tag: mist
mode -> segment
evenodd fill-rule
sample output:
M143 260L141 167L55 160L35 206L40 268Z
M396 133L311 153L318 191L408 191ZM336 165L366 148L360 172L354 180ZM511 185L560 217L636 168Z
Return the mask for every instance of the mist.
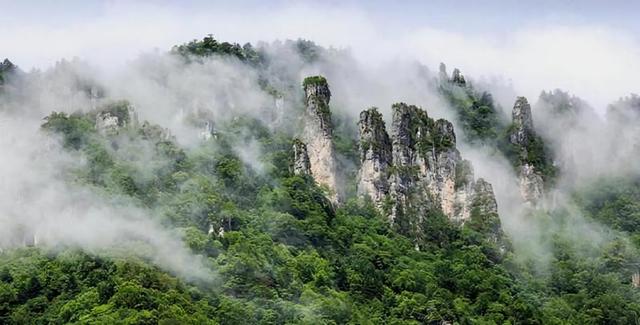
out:
M462 156L472 161L476 174L494 184L502 225L515 243L516 253L529 257L549 256L548 228L531 215L563 210L573 225L570 236L577 241L590 240L596 247L611 235L606 227L585 219L569 198L573 192L603 176L639 176L640 170L631 163L639 160L637 123L630 119L615 119L606 115L608 104L634 91L640 82L640 43L630 34L619 30L583 24L538 26L535 22L515 28L494 40L487 35L448 30L426 24L402 28L394 25L388 32L367 12L352 6L321 10L315 5L287 5L270 15L261 12L200 13L193 18L179 11L174 18L172 6L116 4L96 21L80 21L48 31L46 24L35 24L28 28L11 25L2 53L28 71L0 105L0 129L11 136L0 138L0 144L5 156L0 162L0 224L1 246L10 246L16 229L38 235L39 244L73 246L96 252L111 247L142 242L149 248L142 255L178 275L201 280L211 275L205 261L194 255L183 245L178 232L164 227L152 210L75 185L64 171L82 163L82 158L64 151L56 139L49 138L38 131L43 117L52 111L85 112L104 101L125 99L132 103L140 118L168 129L180 145L190 150L203 144L200 135L205 121L219 123L241 115L253 117L297 137L299 130L286 119L301 108L301 83L305 76L321 74L328 78L332 94L331 110L355 125L359 111L376 105L389 123L391 104L400 101L424 107L432 117L449 119L455 124ZM562 174L538 211L526 207L518 195L518 180L507 160L492 150L465 143L455 113L430 84L437 66L442 61L461 70L478 88L490 91L502 108L502 117L508 121L515 96L525 95L533 105L535 130L548 142ZM213 57L192 65L166 52L173 46L212 32L222 41L240 42L251 41L272 59L266 72L284 100L282 105L260 87L261 72L236 60ZM537 100L542 90L560 88L582 98L575 113L559 116L550 113L550 104ZM308 64L285 40L302 37L313 40L326 47L319 60ZM261 149L254 140L235 149L245 164L262 175L265 167L260 164ZM97 85L106 94L98 102L77 89L78 81ZM29 44L52 48L46 56ZM239 19L247 23L241 28L233 28ZM145 159L140 159L140 170L144 173ZM107 35L98 40L86 35ZM132 29L146 37L129 34Z
M441 60L474 76L501 77L512 82L518 94L536 98L542 89L561 88L587 100L603 114L602 109L613 100L635 91L634 85L640 83L637 62L640 55L640 46L633 32L618 24L578 19L571 12L555 11L553 18L540 12L538 16L527 15L519 22L517 18L501 17L493 30L474 29L475 22L462 11L435 3L416 10L429 15L441 14L445 19L418 19L413 15L404 15L399 19L389 19L384 16L395 14L384 8L379 9L347 3L331 4L279 2L270 8L257 4L197 4L187 9L170 3L113 1L101 4L91 10L100 12L92 17L79 15L69 17L65 23L48 19L32 19L29 24L18 20L8 20L3 35L3 55L12 58L21 58L23 68L28 71L33 67L45 70L61 58L81 57L109 69L123 66L143 53L155 49L161 52L175 45L212 32L216 38L240 43L303 38L310 39L323 46L350 49L359 61L376 64L402 59L416 60L434 68ZM478 15L487 17L486 25L494 26L490 19L500 15L499 8L488 5L478 8ZM531 13L543 11L544 5L530 9ZM598 8L603 13L609 8ZM377 10L387 11L386 15Z
M66 248L79 248L94 254L125 257L133 255L147 260L185 279L202 283L211 283L216 277L204 258L193 255L183 242L180 233L163 227L157 217L150 215L148 211L135 206L130 200L116 197L109 198L103 194L72 181L72 170L82 164L82 158L64 150L57 139L40 131L40 121L12 115L0 110L0 125L5 135L0 140L3 157L0 162L0 250L17 246L37 244L55 251Z

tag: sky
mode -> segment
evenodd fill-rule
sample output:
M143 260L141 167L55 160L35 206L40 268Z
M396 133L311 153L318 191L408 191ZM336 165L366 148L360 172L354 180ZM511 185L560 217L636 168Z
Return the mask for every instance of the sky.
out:
M7 57L24 70L46 69L62 58L79 57L106 70L116 69L147 51L164 51L175 45L210 34L221 40L239 43L304 38L313 40L321 45L349 49L362 63L375 65L401 60L416 60L435 70L439 61L458 67L466 74L476 78L499 78L513 84L515 90L527 96L537 96L542 89L562 88L585 99L603 113L608 103L637 90L640 80L640 22L634 16L640 8L640 4L623 1L399 1L236 1L232 2L212 1L0 1L3 13L0 18L0 57Z

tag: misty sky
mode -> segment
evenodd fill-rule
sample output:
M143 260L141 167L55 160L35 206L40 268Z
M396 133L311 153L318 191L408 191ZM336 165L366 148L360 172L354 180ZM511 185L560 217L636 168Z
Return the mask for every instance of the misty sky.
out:
M474 77L499 77L513 84L515 89L524 95L535 96L543 89L562 88L582 97L602 111L604 106L622 96L635 92L640 84L640 23L636 17L640 4L626 1L403 1L401 5L388 1L236 1L229 3L218 1L0 1L2 12L0 23L0 57L7 57L27 71L34 67L42 69L49 67L61 58L79 57L103 68L117 67L147 51L164 51L172 46L211 33L218 39L239 42L273 41L278 39L303 38L311 39L322 45L350 49L363 63L374 64L400 59L418 60L435 70L441 60Z

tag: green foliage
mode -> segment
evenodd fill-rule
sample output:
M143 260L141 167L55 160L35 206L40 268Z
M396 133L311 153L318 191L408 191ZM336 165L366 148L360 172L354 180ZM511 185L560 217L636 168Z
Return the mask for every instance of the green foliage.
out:
M526 150L526 158L524 161L534 166L541 174L544 180L547 181L547 186L550 186L553 182L556 176L557 170L553 163L552 157L548 147L544 143L541 137L535 135L531 140Z
M96 113L108 113L112 116L118 117L118 126L123 126L127 124L131 121L132 117L130 115L131 109L131 105L128 101L124 100L117 101L111 102L105 105L99 109Z
M255 119L241 116L219 124L219 136L193 148L182 148L174 140L147 136L138 128L110 136L96 133L90 115L53 113L45 121L42 128L61 137L66 148L86 159L86 163L73 172L74 181L87 184L103 195L128 199L148 210L181 235L187 247L204 257L217 276L208 283L189 284L153 266L151 261L96 256L62 248L53 253L40 248L14 249L0 252L0 323L251 324L437 324L447 321L458 324L633 324L640 313L640 293L631 287L629 261L634 261L638 253L616 234L601 247L587 249L581 243L564 238L567 229L549 234L549 269L515 260L506 249L497 214L482 212L480 203L473 206L470 219L463 226L455 225L437 209L410 209L404 212L420 222L391 225L369 201L356 200L352 192L341 207L333 207L311 177L290 174L292 140L289 135L270 129ZM575 195L584 213L632 236L638 236L638 184L620 181ZM420 138L410 140L421 152L449 149L455 141L448 132L442 132L444 125L421 113L411 120L410 135L421 129ZM493 124L490 99L458 97L470 106L489 107L487 112L476 108L467 125L485 140L509 128ZM335 145L347 171L354 171L358 161L350 121L336 115ZM205 55L227 52L212 39L185 46ZM462 162L457 169L456 187L464 186L470 167ZM259 154L247 159L238 152L254 143ZM414 177L416 169L399 170L400 177ZM552 222L572 224L560 214ZM539 157L534 146L532 159Z
M300 56L302 57L305 62L309 63L313 63L317 61L320 57L321 53L323 52L323 48L320 47L313 42L308 40L299 39L294 42L295 48Z
M248 43L241 47L238 43L219 42L210 34L200 41L196 40L180 45L173 47L172 52L187 58L194 57L227 56L235 58L247 63L254 65L260 64L263 59L261 54L254 49L252 45Z
M82 146L88 143L90 136L94 133L94 126L91 120L80 114L74 114L68 115L64 113L53 112L53 113L45 118L45 122L42 127L46 130L59 134L63 136L63 143L66 147L70 147L74 149L78 149Z
M546 146L543 139L535 134L531 134L529 138L529 143L525 146L521 146L513 144L509 140L510 135L514 132L516 126L512 124L502 132L499 140L497 143L497 149L510 161L512 166L516 169L525 164L529 164L535 167L535 170L543 177L546 186L551 187L557 175L557 168L554 166L552 156L548 146Z
M500 108L495 104L491 94L485 91L479 92L469 83L461 84L446 80L440 82L439 91L451 106L455 110L465 138L468 142L480 144L495 148L499 152L507 158L515 169L526 163L533 165L542 176L548 186L552 184L556 176L557 171L552 160L551 153L541 137L531 133L529 143L525 148L510 143L509 137L515 129L515 125L505 123L499 116ZM557 104L564 104L569 105L565 100L559 100ZM542 96L548 96L544 92Z
M499 109L494 102L491 94L485 91L480 93L475 90L470 83L462 86L453 83L445 82L440 85L439 91L454 109L457 113L462 130L466 140L470 142L489 144L494 143L501 132L506 126L499 117Z
M305 89L310 86L324 86L324 87L328 86L328 83L325 77L321 76L317 75L319 76L314 76L306 77L303 82L303 88Z
M149 139L139 139L139 133L132 131L131 139L117 143L117 150L91 131L90 140L80 143L76 150L89 157L87 181L125 196L136 198L162 212L171 223L182 228L185 242L194 252L208 256L220 276L220 290L206 290L197 295L182 296L180 306L166 307L167 296L191 292L188 286L172 280L167 285L154 279L173 279L154 268L142 265L110 264L103 267L107 274L93 280L91 288L84 289L75 278L56 286L37 277L28 277L4 294L12 303L3 309L8 317L50 317L48 302L62 292L73 291L60 306L62 321L87 321L166 322L204 315L222 324L267 323L342 323L375 320L383 322L435 322L443 320L461 321L487 314L490 306L496 311L492 319L524 320L508 302L502 302L499 308L493 303L503 296L512 297L518 284L486 255L481 230L469 236L441 214L432 213L424 217L421 252L414 251L414 240L394 232L371 204L352 200L336 211L310 177L292 176L287 170L292 140L266 129L256 120L240 118L222 126L215 147L206 142L199 148L184 152L171 141L157 143ZM264 152L265 177L260 175L236 156L234 146L252 139L257 141ZM133 153L146 146L152 149L146 160L163 161L150 179L144 178ZM79 132L75 127L57 129L61 134ZM469 278L464 271L468 267L482 273ZM53 263L58 257L39 257L45 263ZM11 271L1 278L20 278ZM483 279L488 283L478 286L472 279ZM348 150L345 145L344 156L350 155L356 149ZM354 130L343 129L345 139ZM121 134L110 141L131 135ZM497 287L505 293L494 294ZM25 274L37 274L35 268ZM221 227L225 235L218 235ZM210 225L214 231L207 234Z
M215 324L215 308L202 295L194 294L197 290L158 270L136 261L110 260L73 251L57 254L50 254L34 249L22 249L0 255L0 265L3 265L5 276L0 283L0 323L44 323L55 324L78 323L153 323L175 321L182 323L204 323Z
M576 198L593 219L597 220L615 229L634 235L640 234L640 179L636 178L620 178L616 179L599 179L582 191L576 194Z

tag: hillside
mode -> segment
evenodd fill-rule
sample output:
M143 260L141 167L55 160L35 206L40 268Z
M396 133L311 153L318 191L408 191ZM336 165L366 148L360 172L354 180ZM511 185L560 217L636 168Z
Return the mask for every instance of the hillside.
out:
M639 119L637 95L612 103L607 117L594 126L583 123L591 114L585 103L561 91L543 92L538 100L517 96L512 107L503 108L469 76L456 69L450 76L443 63L435 73L422 65L411 66L420 73L418 93L435 101L431 108L403 84L391 104L374 93L396 81L375 83L346 51L324 48L306 40L244 45L218 41L210 35L134 62L117 82L93 73L80 61L62 61L45 72L23 72L7 60L0 67L0 124L13 135L0 140L9 155L2 169L4 204L0 215L0 324L579 324L634 324L640 315L640 283L631 282L640 267L640 169L618 167L638 153L637 133L632 129L620 137L612 131ZM582 147L564 142L581 136L580 126L617 145L616 157L604 151L614 148L604 143L601 156L611 160L606 171L582 161ZM473 150L478 150L500 164L494 175Z

